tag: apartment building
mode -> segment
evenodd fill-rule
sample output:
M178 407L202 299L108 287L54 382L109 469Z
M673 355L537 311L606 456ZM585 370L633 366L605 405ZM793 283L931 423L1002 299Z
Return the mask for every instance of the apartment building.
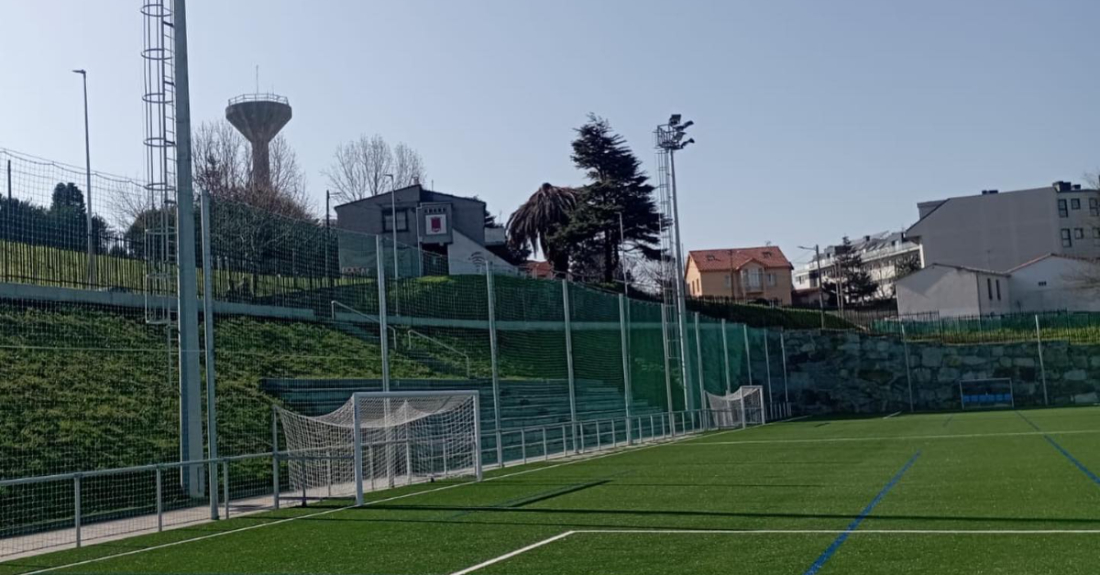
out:
M918 203L919 221L906 231L906 238L918 244L923 267L940 264L988 270L1008 270L1047 254L1093 259L1100 258L1100 191L1089 189L1062 180L1046 187L1005 192L986 190L979 194Z
M851 241L849 249L857 253L861 259L863 268L878 285L877 297L886 299L894 296L894 283L899 273L899 269L907 260L919 256L919 245L906 239L903 233L886 231L871 235L866 235ZM839 250L845 247L841 244L828 246L821 251L820 259L814 258L808 262L797 267L794 272L794 287L796 291L816 290L820 284L819 274L827 280L836 274L836 257Z
M792 288L792 265L780 249L774 246L763 247L699 250L689 252L685 275L688 295L694 297L723 297L745 302L768 303L775 305L790 305Z

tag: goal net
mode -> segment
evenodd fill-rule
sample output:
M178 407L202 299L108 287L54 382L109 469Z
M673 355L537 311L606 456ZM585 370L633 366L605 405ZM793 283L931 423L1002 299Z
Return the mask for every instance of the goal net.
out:
M732 428L740 428L764 424L766 420L765 414L763 388L759 386L742 386L733 393L720 396L707 392L708 405L712 423L716 427L725 429Z
M962 380L958 382L962 409L1010 409L1015 407L1013 384L1011 378L994 378L992 379L984 379Z
M357 392L340 407L328 414L311 417L276 407L285 440L290 484L295 497L315 498L355 496L360 504L364 490L373 490L450 477L472 477L481 480L479 397L476 391L427 391L423 392Z

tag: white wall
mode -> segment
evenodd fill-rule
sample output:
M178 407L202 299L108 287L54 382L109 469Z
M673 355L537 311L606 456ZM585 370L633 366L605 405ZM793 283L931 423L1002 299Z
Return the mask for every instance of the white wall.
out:
M895 284L899 315L937 313L942 317L1008 313L1012 307L1009 281L1007 277L945 266L933 265L903 278Z
M942 316L975 315L980 314L978 294L978 275L973 272L942 266L931 266L909 275L895 283L899 315L923 314L936 311Z
M453 242L447 246L449 273L453 275L464 275L485 274L484 262L488 259L492 264L494 269L499 273L516 273L515 268L505 261L494 254L485 247L467 237L455 229L453 233Z
M1100 290L1083 288L1079 278L1083 275L1100 279L1100 264L1059 257L1049 257L1013 271L1010 282L1012 286L1013 311L1032 312L1065 310L1074 311L1093 311L1100 312Z

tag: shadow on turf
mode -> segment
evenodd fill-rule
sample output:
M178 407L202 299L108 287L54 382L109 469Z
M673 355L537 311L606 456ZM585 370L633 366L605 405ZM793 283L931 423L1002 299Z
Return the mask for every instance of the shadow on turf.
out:
M539 515L601 515L651 517L749 518L754 519L856 519L856 514L819 514L691 511L655 510L588 509L551 509L496 506L397 505L372 505L364 507L348 509L347 514L377 510L400 511L439 511L472 513L477 512L534 514ZM937 521L970 522L1041 523L1066 523L1078 525L1100 525L1100 519L1035 517L976 517L954 516L898 515L875 515L875 521ZM355 518L331 515L323 517L302 517L303 521L380 522L422 522L457 523L449 520L428 519L420 520L404 518ZM612 527L623 528L620 523ZM505 525L515 523L501 522Z

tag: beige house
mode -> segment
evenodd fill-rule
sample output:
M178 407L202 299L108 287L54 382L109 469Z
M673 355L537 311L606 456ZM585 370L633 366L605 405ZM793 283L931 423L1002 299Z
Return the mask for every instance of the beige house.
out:
M779 248L774 246L763 247L705 250L698 250L689 252L685 275L688 295L692 297L722 297L744 302L769 303L775 305L790 305L792 289L792 265Z

